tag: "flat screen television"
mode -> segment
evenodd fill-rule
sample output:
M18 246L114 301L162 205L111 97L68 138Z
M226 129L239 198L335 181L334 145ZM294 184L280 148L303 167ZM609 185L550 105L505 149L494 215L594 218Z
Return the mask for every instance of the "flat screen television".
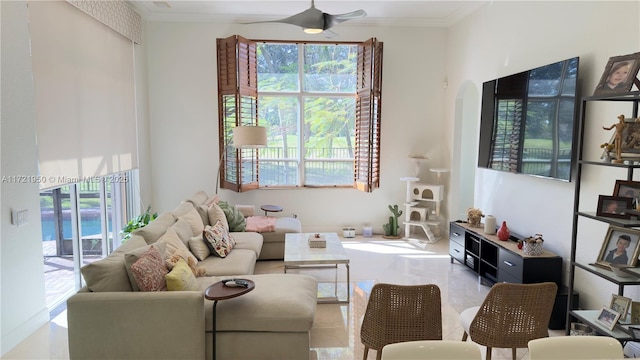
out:
M512 75L485 82L483 86L482 97L478 167L570 181L574 157L574 140L578 123L576 118L578 99L577 86L579 58L575 57Z

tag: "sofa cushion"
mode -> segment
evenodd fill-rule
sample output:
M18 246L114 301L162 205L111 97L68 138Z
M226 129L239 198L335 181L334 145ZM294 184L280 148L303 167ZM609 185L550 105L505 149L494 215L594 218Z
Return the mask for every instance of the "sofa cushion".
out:
M161 255L163 255L164 260L166 249L166 243L157 241L158 242L133 249L124 254L125 267L127 275L133 291L141 291L140 287L138 286L137 281L132 271L131 267L143 254L147 252L150 247L156 247Z
M201 261L207 258L211 253L203 237L203 234L200 234L191 238L189 241L189 248L191 252L195 255L197 259Z
M132 291L132 286L128 277L125 265L125 253L134 249L146 246L145 240L139 236L134 235L106 258L87 264L80 269L86 283L87 288L94 292Z
M290 217L277 217L274 232L268 232L262 233L264 243L277 242L284 242L284 234L289 233L301 233L301 223L299 219Z
M259 257L262 249L263 243L263 238L261 234L254 232L235 232L230 234L234 239L236 243L233 249L244 249L251 250L255 252L257 257Z
M197 291L199 290L196 278L191 269L187 264L187 263L184 259L180 259L173 267L173 268L165 277L166 284L167 290L172 291Z
M189 223L186 219L180 219L173 224L171 228L175 231L185 245L187 248L189 239L193 236L192 233L191 227Z
M225 214L221 207L215 203L212 203L208 208L208 213L209 225L215 225L217 221L221 221L227 230L229 230L229 225Z
M195 208L191 207L191 209L183 215L177 218L180 219L184 219L190 224L192 232L192 236L202 233L204 229L204 225L202 219L198 213ZM186 203L189 204L191 203Z
M205 269L205 276L232 276L250 274L254 273L257 257L254 251L243 249L235 249L224 258L222 258L215 256L209 256L198 264L200 267Z
M224 201L219 201L218 204L224 212L229 226L229 231L234 232L238 232L245 231L246 226L246 222L243 214L237 209L235 207Z
M166 243L166 249L165 258L177 253L184 258L186 256L192 259L193 263L197 264L198 260L189 250L184 244L175 231L170 227L166 232L158 241L159 242ZM187 258L184 259L187 260Z
M203 235L204 240L205 238L205 243L208 247L211 253L222 258L226 257L231 251L235 245L235 241L224 227L221 222L222 221L217 221L215 225L211 226L207 226L204 230Z
M166 231L166 230L176 222L176 218L170 213L165 212L161 214L154 220L147 225L134 231L133 234L138 235L144 238L147 244L151 244L157 241Z
M192 203L194 207L198 208L197 207L204 204L209 198L208 194L204 191L200 191L196 192L193 196L186 200L187 201Z
M209 222L208 211L209 207L205 205L200 205L195 208L200 216L204 226L212 224Z
M291 274L264 274L241 276L255 282L254 290L239 297L218 302L216 315L217 331L246 331L291 332L308 332L312 328L317 304L317 284L315 279L309 275ZM206 331L212 331L212 310L211 301L206 300L205 313ZM205 290L216 279L204 278L197 278L201 290Z
M164 257L160 252L156 246L150 246L131 266L131 271L135 279L136 283L141 291L161 291L166 290L166 283L165 276L168 272L165 264Z

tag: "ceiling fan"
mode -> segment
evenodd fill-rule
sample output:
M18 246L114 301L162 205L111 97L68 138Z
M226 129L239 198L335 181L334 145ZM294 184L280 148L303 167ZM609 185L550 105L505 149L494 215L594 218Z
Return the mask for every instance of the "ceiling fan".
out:
M304 11L286 18L278 20L254 22L248 24L272 22L283 23L299 26L303 28L305 33L314 34L325 32L336 34L328 30L335 25L345 21L363 17L367 15L365 11L361 9L352 12L341 14L331 14L325 13L315 7L315 1L311 0L311 7Z

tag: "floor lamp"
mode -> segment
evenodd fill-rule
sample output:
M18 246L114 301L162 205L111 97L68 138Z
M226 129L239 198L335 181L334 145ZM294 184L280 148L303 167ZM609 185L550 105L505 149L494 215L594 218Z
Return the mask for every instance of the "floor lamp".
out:
M267 132L265 127L261 126L237 126L232 129L233 133L232 135L233 144L236 149L255 149L267 146ZM216 194L218 193L221 168L228 146L224 148L224 149L220 157L216 180Z

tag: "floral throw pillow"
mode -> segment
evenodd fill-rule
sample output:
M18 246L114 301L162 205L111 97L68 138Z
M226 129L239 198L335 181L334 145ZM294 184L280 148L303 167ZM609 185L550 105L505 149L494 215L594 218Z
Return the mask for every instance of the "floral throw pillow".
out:
M138 260L131 265L131 270L137 284L141 291L161 291L166 290L166 283L165 276L168 272L163 257L155 246L151 246L145 253L140 256Z
M214 225L205 227L203 233L203 237L207 246L213 255L225 258L235 245L235 240L231 236L219 219Z

